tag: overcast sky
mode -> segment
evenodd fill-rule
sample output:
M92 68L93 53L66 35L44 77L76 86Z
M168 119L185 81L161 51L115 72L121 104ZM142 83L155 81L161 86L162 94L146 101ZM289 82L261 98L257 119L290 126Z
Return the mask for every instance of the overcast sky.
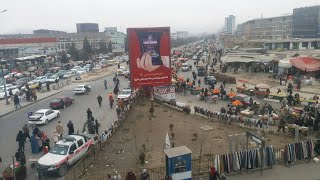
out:
M76 23L87 22L99 23L100 31L109 26L117 26L122 32L128 27L171 26L171 31L182 30L186 30L192 33L207 32L214 33L224 25L224 18L231 14L236 15L236 24L241 23L254 18L277 16L292 13L292 8L314 5L320 5L320 0L0 0L0 11L7 9L7 12L0 14L0 34L15 33L30 33L35 29L46 29L61 30L69 32L76 32Z

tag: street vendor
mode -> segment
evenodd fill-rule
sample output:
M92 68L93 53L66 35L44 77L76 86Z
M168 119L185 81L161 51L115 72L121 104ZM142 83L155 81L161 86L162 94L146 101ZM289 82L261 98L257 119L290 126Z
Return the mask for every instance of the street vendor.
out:
M319 97L315 94L313 97L313 100L317 101L318 99L319 101Z
M278 88L277 94L281 93L282 92L280 88Z
M224 114L225 112L226 114L226 110L224 106L220 109L220 113Z

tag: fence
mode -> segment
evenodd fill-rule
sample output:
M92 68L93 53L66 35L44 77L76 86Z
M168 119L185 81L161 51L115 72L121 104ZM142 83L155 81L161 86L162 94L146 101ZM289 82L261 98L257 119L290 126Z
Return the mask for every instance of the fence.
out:
M89 149L85 156L74 165L68 172L65 177L66 180L74 180L78 179L85 173L87 168L88 168L95 163L94 162L97 158L99 153L107 143L109 138L113 136L111 135L120 127L123 122L127 117L129 112L133 109L140 99L141 98L139 90L136 95L134 97L130 102L125 110L118 116L118 120L114 122L112 126L108 129L112 128L111 132L107 134L106 140L104 141L103 139L99 138L99 139L93 147Z

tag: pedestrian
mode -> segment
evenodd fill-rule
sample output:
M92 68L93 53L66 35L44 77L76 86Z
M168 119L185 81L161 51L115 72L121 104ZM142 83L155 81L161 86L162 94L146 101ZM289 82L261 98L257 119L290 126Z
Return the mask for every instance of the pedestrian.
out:
M37 88L40 93L42 86L42 82L41 84L40 80Z
M35 90L32 90L32 98L35 100L33 101L37 101L37 95Z
M93 118L92 117L92 112L89 107L87 110L87 119Z
M122 109L120 110L124 111L124 103L123 99L119 98L118 101L118 106Z
M141 175L141 180L150 180L150 175L145 168L144 170L143 168Z
M136 175L132 172L134 171L130 171L127 173L126 180L137 180Z
M286 124L283 118L281 118L279 122L279 124L277 132L279 132L282 128L284 134L285 132L285 124Z
M109 175L108 173L107 178L106 180L112 180L112 177L110 173Z
M209 179L212 180L217 180L219 178L220 180L220 177L214 166L211 166L210 169L210 174Z
M301 89L301 80L298 80L297 85L297 91L300 91Z
M19 148L17 152L15 154L16 161L20 162L20 165L23 166L26 164L26 159L25 154L22 149Z
M118 63L118 69L120 69L120 63Z
M53 133L51 136L51 140L55 143L57 143L59 140L59 135L55 129Z
M192 82L192 83L193 88L196 84L194 79Z
M119 115L120 116L122 111L120 107L118 105L116 109L117 116L119 119Z
M114 85L116 85L116 81L117 75L116 73L115 76L113 78Z
M71 120L70 119L67 125L68 129L68 135L70 135L74 133L74 126Z
M60 122L62 121L58 121L58 124L56 126L56 130L59 135L59 139L60 137L61 139L64 132L64 128L62 123Z
M104 80L104 85L105 89L109 89L107 87L107 80Z
M99 135L99 128L100 124L96 118L94 127L97 135Z
M49 82L46 82L46 85L47 91L50 91L50 86Z
M120 88L116 85L114 88L113 93L116 95L118 95L119 89Z
M199 77L198 84L199 88L201 85L201 79Z
M101 95L99 94L97 98L97 99L99 106L100 107L101 107L102 99Z
M14 105L16 109L19 107L21 107L20 102L20 100L17 94L15 94L14 97Z
M225 81L227 80L223 80L223 86L225 87L227 82Z
M116 85L119 86L120 85L120 81L119 78L116 78Z
M28 127L26 123L22 128L25 139L25 141L28 136L29 140L30 140L29 128Z
M38 135L33 134L31 136L30 143L31 141L31 146L32 154L38 154L40 149L38 138L39 140L40 138L36 136Z
M19 150L20 148L23 152L25 149L25 138L22 130L19 130L19 131L16 137L16 141L18 142Z
M110 93L109 96L110 108L112 109L114 101L114 98L112 93Z
M29 103L30 99L30 92L28 88L27 88L25 93L26 95L26 101L28 101Z

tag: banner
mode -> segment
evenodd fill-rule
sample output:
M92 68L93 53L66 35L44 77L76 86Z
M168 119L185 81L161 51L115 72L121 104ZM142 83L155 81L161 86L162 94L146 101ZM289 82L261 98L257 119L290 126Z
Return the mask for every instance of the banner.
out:
M124 34L119 32L114 32L116 33L111 33L112 48L112 52L115 53L120 53L125 52L125 36Z
M170 101L175 99L175 86L171 85L171 86L158 87L154 87L154 95L155 99L166 102L170 102Z
M171 60L170 56L171 52L170 47L170 27L161 27L159 28L129 28L127 29L129 49L130 69L130 78L131 88L135 89L136 88L149 86L154 87L171 85Z

